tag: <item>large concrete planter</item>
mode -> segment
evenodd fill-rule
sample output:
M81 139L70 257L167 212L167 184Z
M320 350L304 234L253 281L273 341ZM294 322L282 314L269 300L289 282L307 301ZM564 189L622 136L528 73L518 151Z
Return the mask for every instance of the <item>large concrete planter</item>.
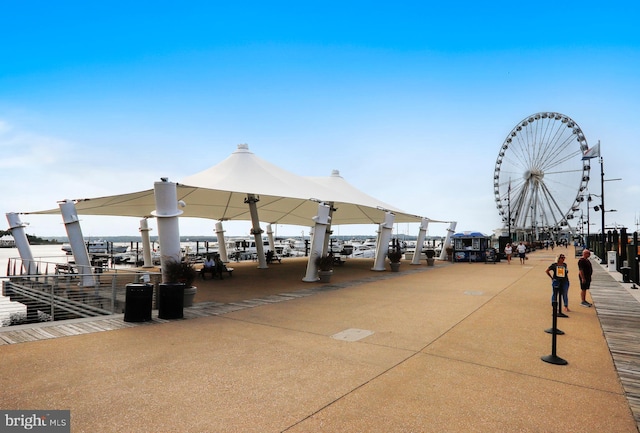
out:
M329 283L333 272L332 270L328 270L324 271L320 270L322 271L318 271L319 282L324 283Z
M193 286L186 288L185 286L184 293L183 306L186 307L191 307L193 304L194 298L197 292L197 287Z
M434 266L435 260L435 258L428 258L426 259L427 263L427 266Z
M390 267L392 272L398 272L400 267L401 262L390 262Z

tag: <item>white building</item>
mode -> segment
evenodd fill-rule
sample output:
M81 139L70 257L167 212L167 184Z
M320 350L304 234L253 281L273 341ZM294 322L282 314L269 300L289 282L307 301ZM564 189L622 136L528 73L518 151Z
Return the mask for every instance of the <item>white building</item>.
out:
M0 238L0 248L11 248L15 247L15 240L13 236L8 234L1 237Z

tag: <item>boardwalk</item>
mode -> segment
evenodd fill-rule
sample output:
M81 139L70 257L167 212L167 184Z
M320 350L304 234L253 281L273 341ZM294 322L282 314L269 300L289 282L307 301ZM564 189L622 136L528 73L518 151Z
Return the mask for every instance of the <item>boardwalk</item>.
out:
M151 321L136 323L123 321L124 314L67 320L59 322L45 322L37 324L13 326L6 328L0 328L0 345L22 343L61 337L78 335L129 328L139 326L146 326L159 323L167 323L171 321L158 318L156 309L153 313ZM384 273L362 278L342 281L337 283L319 285L315 284L311 285L307 284L305 288L296 291L273 294L258 298L243 300L238 300L227 303L209 301L199 302L188 308L184 308L184 319L221 315L240 310L275 303L288 301L324 292L367 283L376 280L385 280L401 275L394 273ZM406 270L404 274L422 272L428 269L424 267L414 267ZM202 280L197 282L203 284Z
M618 373L636 421L640 424L640 303L630 292L635 285L620 282L621 274L608 272L603 268L597 265L593 283L592 297L596 306L599 319Z

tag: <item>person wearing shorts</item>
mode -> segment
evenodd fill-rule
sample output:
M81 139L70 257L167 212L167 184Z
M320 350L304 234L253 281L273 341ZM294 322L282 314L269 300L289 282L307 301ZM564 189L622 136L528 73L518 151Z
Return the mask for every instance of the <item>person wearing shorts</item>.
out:
M588 249L584 249L581 257L578 261L579 276L581 292L581 306L587 307L591 307L593 305L586 300L586 293L590 288L592 277L593 270L592 265L589 259L591 254Z
M526 259L526 247L521 241L517 247L517 251L520 261L521 264L524 264Z
M508 264L512 263L511 262L511 258L513 251L513 249L510 243L508 243L505 247L504 254L505 252L506 259Z

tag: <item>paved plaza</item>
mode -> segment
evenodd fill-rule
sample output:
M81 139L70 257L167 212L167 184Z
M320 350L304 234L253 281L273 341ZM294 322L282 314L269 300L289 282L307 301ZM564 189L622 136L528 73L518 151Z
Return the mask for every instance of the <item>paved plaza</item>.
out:
M34 341L13 342L21 329L0 331L0 409L70 409L73 432L342 432L639 432L599 317L611 287L628 294L627 303L638 303L620 282L594 259L593 308L581 308L576 259L571 248L561 251L567 255L571 281L569 318L560 319L557 353L569 363L564 367L543 362L540 357L551 353L551 335L543 331L551 327L550 282L544 271L559 251L542 250L531 253L525 264L500 262L495 264L436 262L436 267L403 263L399 273L371 271L372 259L353 259L335 269L331 285L301 282L305 274L304 259L286 259L263 270L252 262L235 264L234 276L223 280L199 280L195 307L185 310L185 319L137 324L124 323L121 315L69 323L78 335L58 336L54 328L62 323L42 325ZM105 332L98 322L107 320L123 326Z

